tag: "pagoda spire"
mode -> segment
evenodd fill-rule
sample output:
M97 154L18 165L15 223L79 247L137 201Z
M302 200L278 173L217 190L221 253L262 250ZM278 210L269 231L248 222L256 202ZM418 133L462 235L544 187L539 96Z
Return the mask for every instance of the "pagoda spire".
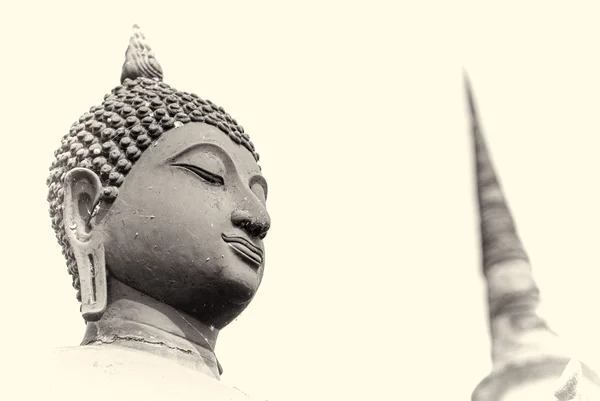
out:
M465 83L470 114L476 164L476 173L477 191L480 214L480 224L483 265L484 273L490 268L503 262L514 260L521 260L529 264L528 257L518 235L514 220L508 206L488 151L482 132L469 78L465 73Z
M533 391L533 395L552 400L552 388L571 359L570 351L539 314L540 292L534 279L529 258L518 234L515 222L502 189L486 144L470 81L465 72L464 78L475 158L475 169L481 240L482 270L487 285L489 320L492 350L492 372L477 387L472 396L473 401L521 400L522 391ZM582 365L584 377L600 388L600 378L586 366Z

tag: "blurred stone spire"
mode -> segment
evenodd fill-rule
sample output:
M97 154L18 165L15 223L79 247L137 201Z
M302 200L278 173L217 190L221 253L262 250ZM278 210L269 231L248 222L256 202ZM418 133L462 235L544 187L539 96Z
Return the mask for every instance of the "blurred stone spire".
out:
M529 258L518 235L517 230L485 142L470 81L466 73L464 77L469 110L475 157L475 167L481 238L482 269L487 285L489 317L492 351L492 372L477 387L472 396L473 401L519 400L532 399L551 400L556 390L556 383L570 360L570 352L565 345L538 314L539 290L533 276ZM600 378L583 364L583 376L600 387Z
M485 274L492 267L504 262L514 260L520 260L526 263L530 262L517 233L514 221L501 188L499 180L496 174L485 142L482 133L469 79L465 74L465 79L469 109L471 117L471 124L476 162L476 173L477 191L480 214L480 222L483 270Z

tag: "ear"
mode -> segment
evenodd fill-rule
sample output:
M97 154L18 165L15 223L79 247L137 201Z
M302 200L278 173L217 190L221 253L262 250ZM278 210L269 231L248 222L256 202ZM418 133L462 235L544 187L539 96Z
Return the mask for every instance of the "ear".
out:
M83 168L74 168L67 173L64 184L64 210L63 219L65 226L65 232L76 259L81 289L81 313L86 321L97 321L102 317L107 305L107 282L105 262L104 244L102 235L97 229L94 221L95 209L99 203L103 188L99 177L89 169Z
M582 379L582 367L579 361L572 359L568 363L559 380L559 386L555 393L556 400L561 401L579 401L584 399L581 391Z

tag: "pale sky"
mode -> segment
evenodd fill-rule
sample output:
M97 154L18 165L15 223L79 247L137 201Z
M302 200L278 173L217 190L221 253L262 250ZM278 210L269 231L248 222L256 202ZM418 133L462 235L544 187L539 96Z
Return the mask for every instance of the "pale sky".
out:
M7 354L80 344L84 329L74 291L48 217L45 180L53 152L72 123L117 85L132 24L140 24L164 69L166 83L220 104L246 128L257 148L269 187L269 208L273 224L267 240L266 276L254 302L238 320L221 332L216 352L225 370L223 380L256 397L273 401L344 399L466 399L490 368L485 287L480 273L471 148L461 72L465 67L471 76L489 146L538 280L549 324L573 345L574 355L600 368L600 330L597 326L600 204L600 118L599 4L595 2L503 1L301 1L172 1L20 2L1 14L0 35L4 40L2 115L4 126L3 187L5 273L2 290Z

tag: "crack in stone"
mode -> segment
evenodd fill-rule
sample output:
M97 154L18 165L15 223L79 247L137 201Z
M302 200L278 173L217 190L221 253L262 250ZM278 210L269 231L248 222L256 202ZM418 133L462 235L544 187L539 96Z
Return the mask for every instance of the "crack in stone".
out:
M119 340L128 341L134 341L152 345L164 346L165 347L188 354L193 354L192 350L185 349L169 345L163 342L159 341L149 341L145 339L137 337L129 336L125 336L113 335L111 339L97 339L93 342L98 343L107 344L111 344Z

